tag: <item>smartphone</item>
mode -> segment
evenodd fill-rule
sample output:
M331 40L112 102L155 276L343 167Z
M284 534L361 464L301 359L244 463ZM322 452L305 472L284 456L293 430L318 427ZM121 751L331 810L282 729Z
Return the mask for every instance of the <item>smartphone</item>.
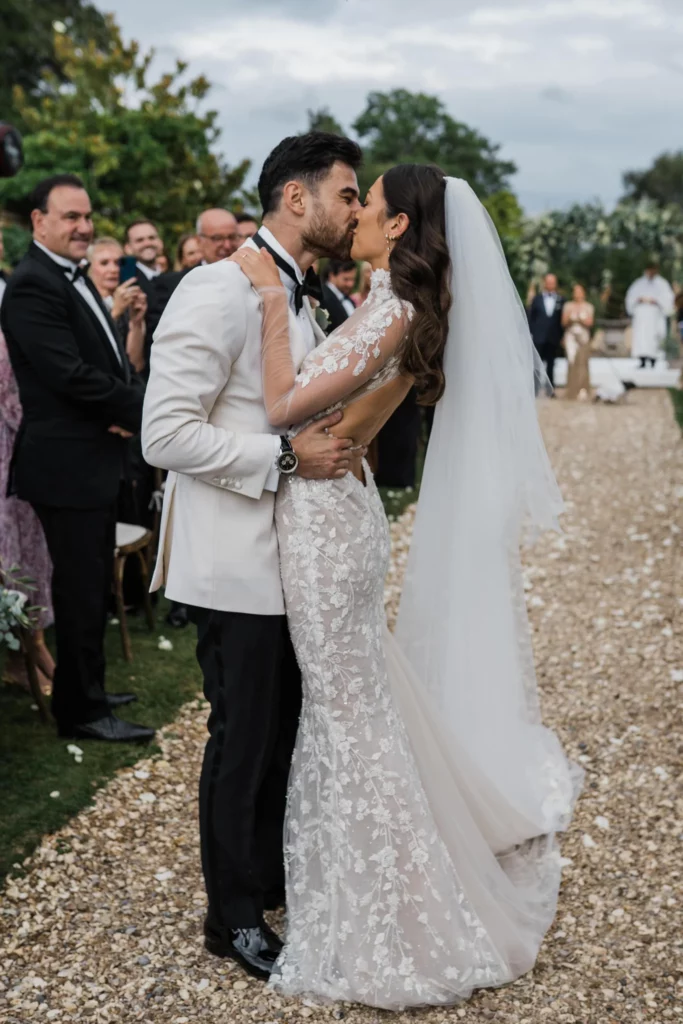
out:
M137 262L135 256L121 256L118 261L120 268L120 283L123 283L133 278L137 277Z

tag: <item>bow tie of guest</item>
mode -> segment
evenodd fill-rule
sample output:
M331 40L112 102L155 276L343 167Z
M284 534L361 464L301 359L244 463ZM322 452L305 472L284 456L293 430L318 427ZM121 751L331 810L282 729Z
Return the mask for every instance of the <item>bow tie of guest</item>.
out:
M75 274L90 245L93 232L91 202L81 180L67 173L46 179L37 184L31 198L33 243L8 282L0 318L24 411L15 446L12 485L18 497L30 503L42 525L53 566L52 589L57 654L51 709L61 735L110 741L149 741L154 730L122 721L112 712L135 698L130 694L106 694L104 640L115 543L116 505L125 462L126 442L140 429L144 388L133 371L109 311L89 277Z

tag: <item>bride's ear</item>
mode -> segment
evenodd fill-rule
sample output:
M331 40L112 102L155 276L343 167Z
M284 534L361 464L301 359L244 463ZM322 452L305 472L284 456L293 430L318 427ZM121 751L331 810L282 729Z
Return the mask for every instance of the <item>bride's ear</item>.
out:
M388 233L392 240L396 240L402 236L408 228L410 223L409 217L403 211L390 219L388 225Z

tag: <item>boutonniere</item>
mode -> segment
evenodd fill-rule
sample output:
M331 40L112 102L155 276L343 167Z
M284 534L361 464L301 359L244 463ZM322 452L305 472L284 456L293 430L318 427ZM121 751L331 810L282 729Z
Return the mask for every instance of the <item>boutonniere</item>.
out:
M316 305L313 311L314 313L315 320L318 326L326 333L330 325L330 318L326 309L319 305Z

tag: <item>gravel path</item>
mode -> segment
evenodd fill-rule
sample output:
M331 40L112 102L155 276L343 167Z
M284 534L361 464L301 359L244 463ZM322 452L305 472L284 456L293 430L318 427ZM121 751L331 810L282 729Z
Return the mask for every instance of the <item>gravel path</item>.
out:
M461 1008L414 1011L396 1015L350 1006L319 1008L274 998L237 968L204 954L199 937L205 900L199 871L194 792L204 737L205 706L198 700L163 734L163 754L124 771L97 795L95 805L45 842L3 891L0 945L0 1021L16 1023L37 1020L167 1024L229 1024L339 1020L361 1024L396 1021L520 1024L609 1024L682 1019L681 1001L675 1003L675 968L683 963L681 915L675 904L681 881L680 718L676 698L683 682L683 536L683 447L666 393L633 393L625 407L609 408L545 401L540 411L547 443L568 503L564 537L545 537L526 559L528 598L546 721L559 731L570 754L583 762L588 779L573 828L562 845L566 866L559 913L533 973L506 989L478 995ZM386 588L390 605L395 601L412 518L411 510L394 526L395 568Z

